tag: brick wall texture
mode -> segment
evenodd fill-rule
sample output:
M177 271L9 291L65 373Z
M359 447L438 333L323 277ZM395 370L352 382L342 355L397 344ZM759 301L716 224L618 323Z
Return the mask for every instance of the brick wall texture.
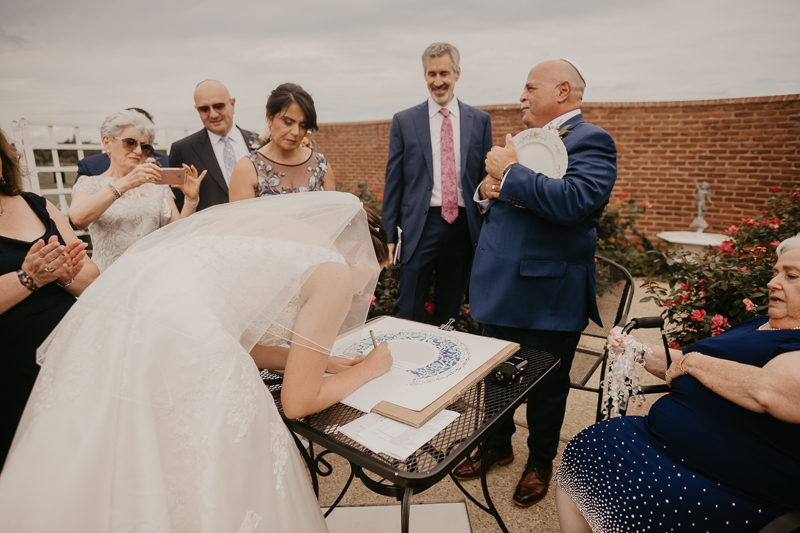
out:
M606 129L616 141L618 152L618 177L613 195L626 192L642 200L648 200L654 205L640 221L639 226L651 238L661 231L687 230L695 215L693 178L711 183L713 205L707 207L708 232L719 232L744 217L756 215L776 186L783 192L800 189L800 94L778 96L696 101L622 103L584 103L582 110L586 120ZM382 191L388 152L390 120L382 121L322 124L315 136L321 152L328 158L339 182L347 189L349 185L362 180ZM477 106L491 114L494 144L501 144L506 133L515 134L524 129L518 104Z

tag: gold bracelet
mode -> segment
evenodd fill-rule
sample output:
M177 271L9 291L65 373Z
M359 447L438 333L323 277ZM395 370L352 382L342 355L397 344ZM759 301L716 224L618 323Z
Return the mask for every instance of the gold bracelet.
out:
M699 353L697 352L690 352L684 356L683 357L680 362L679 365L680 370L681 370L684 375L689 375L689 373L684 369L683 365L685 360L690 356Z
M518 161L515 160L506 165L502 172L501 173L501 178L505 176L505 175L513 164L517 163Z

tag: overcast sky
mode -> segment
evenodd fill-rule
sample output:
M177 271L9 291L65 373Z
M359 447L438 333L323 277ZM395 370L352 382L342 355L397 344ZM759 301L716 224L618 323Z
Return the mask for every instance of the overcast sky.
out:
M455 93L465 103L480 105L517 102L529 69L539 61L565 56L580 63L587 75L587 101L650 101L706 99L800 93L800 0L602 0L382 1L378 0L296 1L194 1L0 0L0 126L9 133L12 119L100 124L107 114L135 105L150 110L159 124L201 127L191 99L196 82L213 77L226 84L236 99L236 122L245 128L262 128L266 96L281 82L299 83L314 96L320 123L387 119L397 112L427 98L419 55L430 42L449 41L460 49L462 74Z

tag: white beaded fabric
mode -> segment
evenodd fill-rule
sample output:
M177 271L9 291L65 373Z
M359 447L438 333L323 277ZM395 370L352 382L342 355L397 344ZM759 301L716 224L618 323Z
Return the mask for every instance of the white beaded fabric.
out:
M89 225L89 231L92 241L93 249L92 258L102 273L114 263L130 246L143 237L166 225L171 217L171 209L166 200L174 195L169 186L152 183L146 183L127 191L118 199L99 217ZM81 191L94 194L106 188L115 181L112 177L98 176L82 176L74 186L73 191Z

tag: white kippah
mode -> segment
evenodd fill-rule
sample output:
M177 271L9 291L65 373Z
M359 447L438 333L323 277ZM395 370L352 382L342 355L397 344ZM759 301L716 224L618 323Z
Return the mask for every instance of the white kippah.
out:
M583 72L582 68L575 62L569 59L561 57L560 59L568 63L574 67L585 84L586 84L586 79Z

